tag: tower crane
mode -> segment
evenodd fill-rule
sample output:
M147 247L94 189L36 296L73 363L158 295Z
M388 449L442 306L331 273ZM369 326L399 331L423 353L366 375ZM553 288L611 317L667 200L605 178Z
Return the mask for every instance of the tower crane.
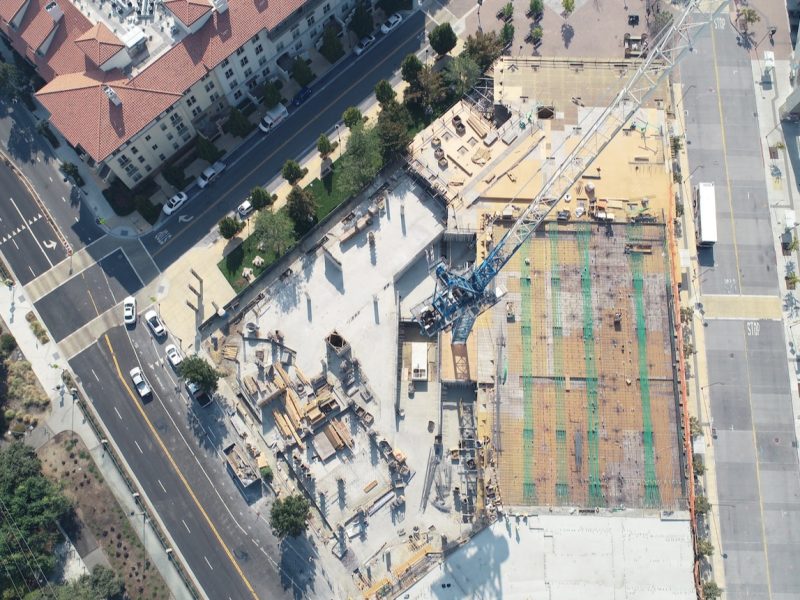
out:
M589 128L574 148L554 171L511 227L478 266L452 271L443 260L433 265L432 274L436 282L434 294L412 309L412 314L424 333L431 336L452 328L452 344L465 344L477 316L500 300L503 291L490 286L495 277L585 172L602 151L641 107L687 53L693 50L695 41L705 27L720 18L731 0L713 1L690 0L686 8L672 24L661 32L648 49L646 57L625 85ZM521 187L529 185L536 175L535 172Z

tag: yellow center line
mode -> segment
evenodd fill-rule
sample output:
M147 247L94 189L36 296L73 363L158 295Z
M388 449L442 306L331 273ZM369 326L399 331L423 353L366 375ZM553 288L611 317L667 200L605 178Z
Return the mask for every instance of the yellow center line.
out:
M221 537L218 531L190 486L145 412L137 395L135 395L122 373L116 356L107 333L104 338L110 352L119 378L131 399L148 426L155 439L199 510L236 571L255 600L259 600L258 596L229 549Z
M241 178L240 181L250 177L257 171L289 143L303 133L314 123L320 119L322 113L317 113L314 117L309 120L304 127L300 129L293 135L289 137L271 153L267 154L263 160ZM359 78L334 99L329 103L333 104L341 99L356 86L358 85L370 74L392 57L393 52L377 63L370 69L364 72L363 76ZM195 217L197 220L201 218L221 202L231 195L232 190L229 189L214 202L210 203L207 208ZM161 247L151 254L156 257L160 253L189 227L189 224L174 236L166 241ZM414 34L406 39L403 43L418 36L418 34Z
M733 208L732 195L727 157L727 150L721 96L720 81L717 62L714 29L713 24L710 28L712 47L712 58L714 69L718 102L718 107L720 119L720 128L727 193L729 204L733 246L737 271L738 293L742 295L741 270L738 252L738 245L736 239L736 233L734 212Z

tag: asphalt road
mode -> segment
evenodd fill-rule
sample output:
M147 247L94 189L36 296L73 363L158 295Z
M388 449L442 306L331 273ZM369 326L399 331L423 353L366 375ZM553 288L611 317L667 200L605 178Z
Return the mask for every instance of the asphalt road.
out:
M227 433L227 418L216 403L202 409L189 400L177 376L163 360L163 349L168 340L155 341L142 321L133 329L114 328L106 334L114 353L103 338L70 361L106 426L153 503L175 542L208 596L213 599L277 598L306 596L335 597L323 581L316 577L314 562L315 551L306 542L281 546L267 526L268 502L261 498L260 486L253 486L245 493L238 488L222 460L220 450L231 438ZM154 392L150 400L143 402L126 389L129 369L137 365L141 366Z
M39 300L34 304L55 340L60 341L119 303L128 295L132 295L142 287L142 283L122 251L116 250L96 263L79 273Z
M52 227L39 210L37 205L15 173L0 161L0 250L16 276L19 283L24 285L67 257L66 250L60 242Z
M360 57L353 57L343 65L335 78L323 89L313 86L314 94L275 130L268 135L257 134L243 157L238 151L225 160L232 162L218 180L203 190L190 190L190 202L156 231L144 237L143 242L161 271L170 265L215 227L219 220L240 204L254 187L267 183L278 173L286 160L299 157L315 142L320 133L332 130L347 107L359 104L373 93L375 84L382 79L390 79L406 55L417 51L427 43L424 33L425 17L421 12L415 12L390 34L380 37L370 50ZM189 222L180 222L178 217L191 218Z
M714 441L719 506L715 507L719 520L726 568L726 598L787 598L800 596L800 572L796 567L800 551L800 469L794 442L793 417L782 323L778 321L747 321L709 320L705 333L707 352L709 385L707 389L717 437Z

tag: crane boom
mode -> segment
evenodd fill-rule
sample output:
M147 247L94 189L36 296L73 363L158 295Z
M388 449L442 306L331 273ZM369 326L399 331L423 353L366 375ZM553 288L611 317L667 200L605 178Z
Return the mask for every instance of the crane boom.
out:
M452 327L454 344L465 343L474 322L480 313L498 300L503 291L490 289L493 279L554 208L560 200L582 176L607 145L644 104L685 55L692 50L695 39L705 27L723 12L730 0L706 2L713 10L699 11L700 0L692 0L678 18L661 33L632 77L594 122L568 155L556 168L501 240L497 243L480 265L460 272L451 271L442 261L433 268L437 291L432 296L412 309L412 313L424 332L431 336ZM532 182L536 172L519 189L523 189Z

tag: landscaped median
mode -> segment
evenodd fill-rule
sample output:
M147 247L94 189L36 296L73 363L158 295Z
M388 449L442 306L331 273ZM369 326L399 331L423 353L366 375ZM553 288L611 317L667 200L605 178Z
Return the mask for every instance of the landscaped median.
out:
M432 66L424 64L414 55L408 55L402 64L402 100L387 81L383 80L375 86L376 103L365 116L355 107L347 108L342 117L346 129L337 130L337 144L333 143L323 134L318 141L316 153L301 165L292 160L286 162L282 171L285 182L272 197L257 187L248 198L252 206L242 207L243 216L255 209L247 224L228 216L220 222L220 233L230 241L218 266L237 294L255 282L261 274L340 205L366 188L384 166L403 157L412 138L455 104L476 82L500 54L503 44L495 33L480 33L467 39L459 56L439 61ZM432 45L443 55L456 45L455 36L447 23L436 28ZM243 231L247 234L237 245L237 240ZM321 174L314 179L308 172ZM336 147L340 141L345 149Z

